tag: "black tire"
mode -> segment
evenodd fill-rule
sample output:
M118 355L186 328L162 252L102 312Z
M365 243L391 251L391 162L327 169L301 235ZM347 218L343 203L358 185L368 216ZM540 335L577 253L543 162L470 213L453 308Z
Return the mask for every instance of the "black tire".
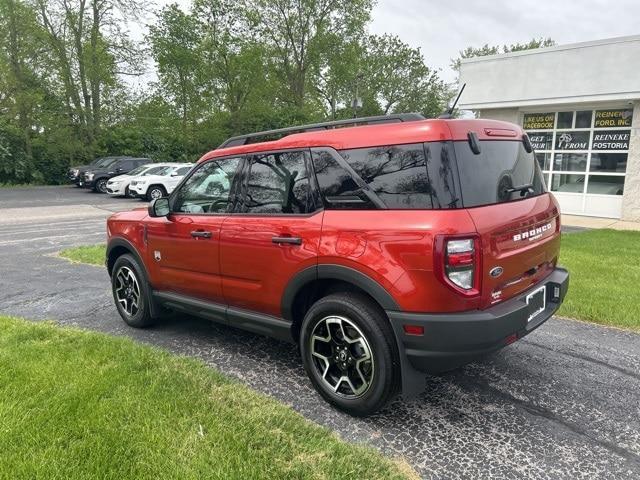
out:
M114 264L111 278L113 298L119 313L123 320L131 327L140 328L148 327L154 323L154 318L151 316L150 297L151 292L146 279L143 268L133 256L129 254L125 254L117 258ZM127 301L127 296L123 290L123 284L125 287L121 274L127 279L130 273L134 276L137 283L139 295L137 303L137 308L133 309L133 304ZM132 311L127 311L130 306Z
M150 201L154 199L163 197L167 195L165 188L161 185L151 185L147 191L146 198L149 202Z
M126 198L130 198L130 190L128 185L127 187L125 187L124 197Z
M387 405L399 391L400 379L399 356L393 331L382 309L368 297L354 292L344 292L329 295L317 301L306 314L301 329L300 347L305 369L314 387L327 402L354 416L364 416L372 414ZM329 322L347 320L346 329L351 340L340 345L334 342L332 333L328 333L329 324ZM355 381L350 382L335 380L336 376L351 376L357 359L367 357L361 353L368 349L362 346L368 347L372 361L363 360L362 371L356 372ZM357 341L356 346L360 351L360 357L346 353L346 369L341 369L339 364L345 366L343 353L345 348L354 348L353 339L363 337L364 345ZM332 358L318 359L313 353L313 348L319 353ZM355 393L354 386L358 389L365 388L361 393ZM318 343L318 336L328 336ZM362 385L356 384L358 378L362 379ZM321 347L325 349L325 353L317 351ZM336 385L330 385L332 379ZM368 370L367 363L371 364Z
M100 178L95 181L93 190L98 193L106 193L107 189L107 185L108 179L106 178Z

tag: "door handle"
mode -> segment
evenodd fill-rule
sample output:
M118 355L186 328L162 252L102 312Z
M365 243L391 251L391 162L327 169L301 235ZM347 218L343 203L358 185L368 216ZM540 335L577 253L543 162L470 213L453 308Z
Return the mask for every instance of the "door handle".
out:
M272 238L272 243L277 244L297 245L301 245L303 240L299 237L298 237L276 236Z
M197 231L191 231L190 233L193 238L211 238L213 234L209 231L199 230L195 230Z

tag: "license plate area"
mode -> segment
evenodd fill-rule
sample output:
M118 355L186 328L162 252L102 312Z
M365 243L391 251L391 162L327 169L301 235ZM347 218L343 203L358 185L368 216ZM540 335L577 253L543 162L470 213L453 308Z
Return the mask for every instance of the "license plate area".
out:
M527 322L531 322L538 314L545 310L546 306L546 286L543 286L530 293L526 296L526 303L528 307L529 314Z

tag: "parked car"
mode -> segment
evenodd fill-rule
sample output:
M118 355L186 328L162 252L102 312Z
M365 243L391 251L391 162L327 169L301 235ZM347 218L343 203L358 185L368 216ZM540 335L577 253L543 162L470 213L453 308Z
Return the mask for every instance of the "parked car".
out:
M76 184L76 186L81 187L83 182L84 173L87 169L94 168L105 165L111 162L116 157L100 157L93 160L90 164L86 165L76 166L72 167L68 170L67 177L69 181Z
M107 183L109 179L119 175L125 174L140 166L153 162L148 158L114 157L111 161L105 164L100 164L93 168L87 169L84 173L81 186L94 190L96 192L107 193Z
M131 196L130 191L130 183L133 179L143 175L148 175L157 173L165 169L168 164L160 163L152 163L150 164L146 164L138 167L126 174L116 176L108 180L107 185L107 193L112 196L123 196L127 197Z
M171 193L180 181L190 170L193 165L181 163L169 165L158 171L148 172L131 180L130 190L133 197L134 196L148 200L159 198Z
M147 327L167 309L189 313L243 329L298 343L304 366L313 385L326 401L354 415L368 415L383 407L399 393L410 397L425 386L424 372L441 372L457 367L510 344L534 331L556 312L568 291L569 273L557 265L560 248L560 214L557 201L547 191L529 139L519 125L489 120L426 119L414 114L351 120L361 126L349 127L342 121L230 138L220 148L204 155L170 196L153 200L147 209L116 213L108 219L107 265L115 304L123 320L132 327Z

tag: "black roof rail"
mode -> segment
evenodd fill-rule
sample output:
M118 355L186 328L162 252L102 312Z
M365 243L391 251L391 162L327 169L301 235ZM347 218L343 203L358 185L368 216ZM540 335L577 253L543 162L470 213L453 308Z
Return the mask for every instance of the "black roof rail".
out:
M244 145L252 143L256 143L257 139L273 140L284 137L291 134L298 133L332 129L342 127L390 123L407 122L425 120L424 116L418 113L403 113L399 114L385 115L345 119L305 125L284 128L252 133L248 134L231 137L224 141L218 148L223 148Z

